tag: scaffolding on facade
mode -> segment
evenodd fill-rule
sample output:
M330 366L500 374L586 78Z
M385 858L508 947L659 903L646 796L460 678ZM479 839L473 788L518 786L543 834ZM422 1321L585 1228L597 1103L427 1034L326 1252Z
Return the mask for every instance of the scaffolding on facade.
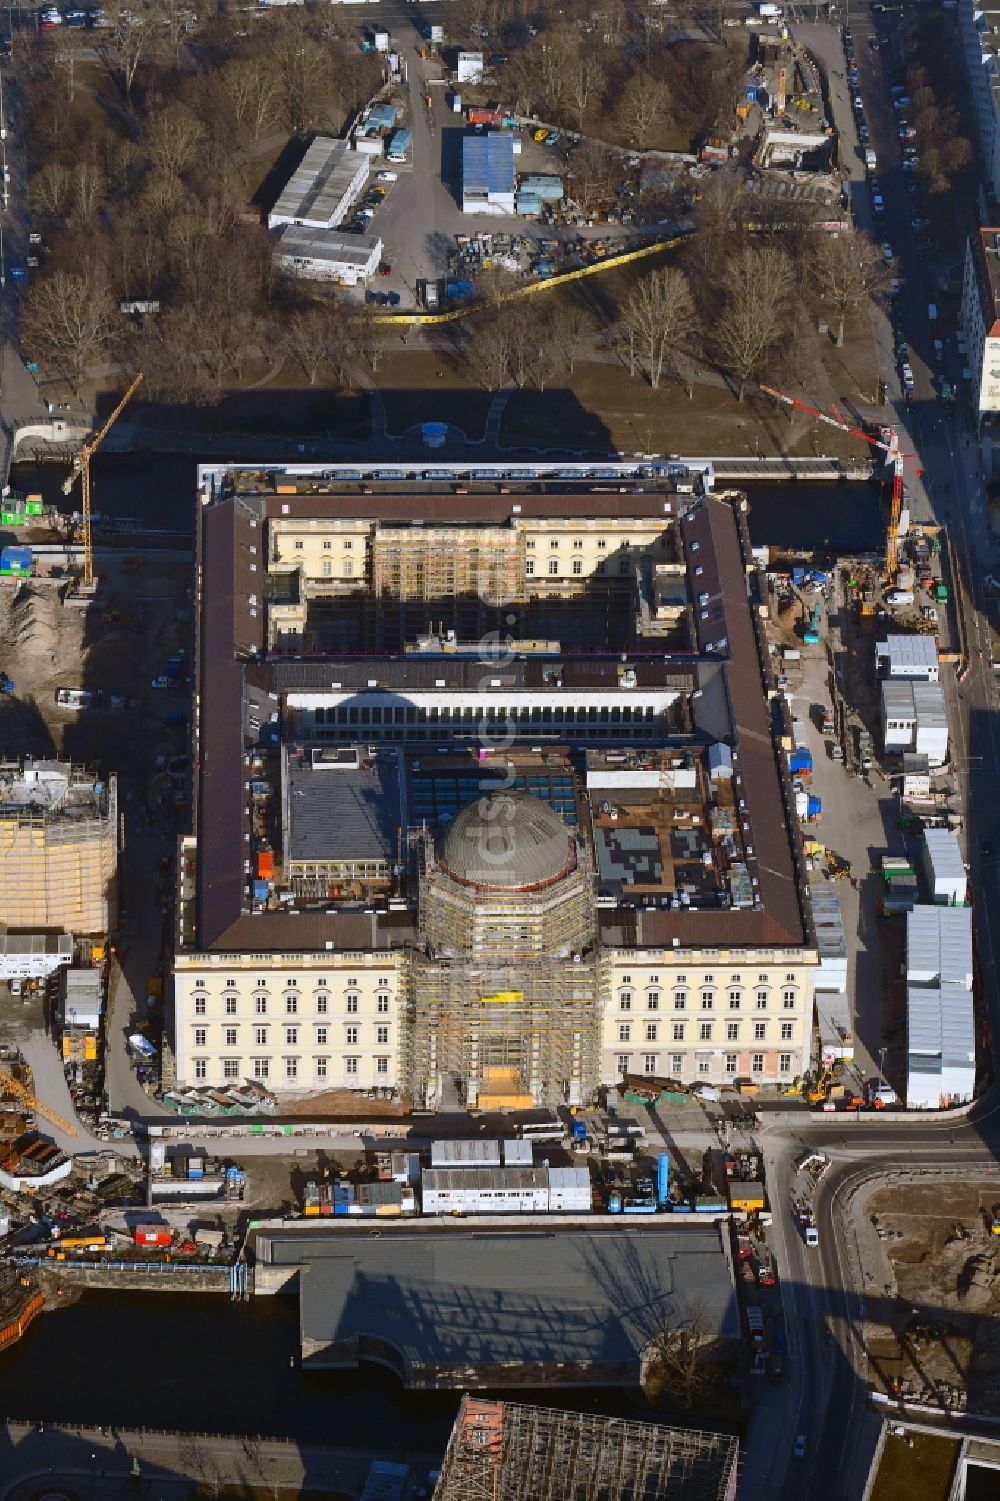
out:
M464 1396L446 1449L434 1501L566 1501L713 1501L731 1501L736 1492L739 1446L736 1436L481 1399Z
M56 762L0 764L0 910L10 927L91 934L106 933L114 922L118 840L116 780L98 781L82 767Z
M481 888L458 881L436 857L431 839L425 836L418 843L422 951L412 961L413 1022L402 1067L414 1097L432 1105L440 1099L443 1080L459 1079L467 1102L481 1107L580 1104L590 1099L600 1077L601 1036L600 971L594 931L594 879L587 848L577 846L575 868L548 884L517 889Z

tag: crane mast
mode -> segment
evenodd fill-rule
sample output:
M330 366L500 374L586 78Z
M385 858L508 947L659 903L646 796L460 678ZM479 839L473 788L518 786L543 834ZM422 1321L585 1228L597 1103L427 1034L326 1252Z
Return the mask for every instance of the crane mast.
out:
M865 442L886 454L886 462L892 466L893 481L886 541L886 574L889 582L895 582L898 564L898 543L903 494L904 464L912 463L917 476L922 472L911 457L900 452L898 435L894 428L886 426L880 428L881 437L877 438L847 421L835 406L833 417L795 397L761 384L759 389L768 396Z
M83 519L83 586L85 590L92 589L94 581L92 540L92 515L90 463L91 459L143 380L143 373L139 372L100 429L94 436L84 441L74 461L73 468L63 486L63 493L68 496L78 473L80 475Z

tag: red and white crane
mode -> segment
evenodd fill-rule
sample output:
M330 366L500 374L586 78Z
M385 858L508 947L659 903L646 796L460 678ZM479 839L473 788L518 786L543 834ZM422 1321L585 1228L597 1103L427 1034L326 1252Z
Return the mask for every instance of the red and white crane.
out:
M909 463L918 477L922 473L913 455L905 455L900 452L898 434L894 428L885 425L879 428L881 438L875 438L863 429L848 422L837 406L832 406L832 416L774 388L761 385L759 389L774 399L829 425L858 438L885 453L887 465L891 465L893 474L892 493L886 543L886 574L889 582L894 584L897 571L899 530L903 493L904 466Z

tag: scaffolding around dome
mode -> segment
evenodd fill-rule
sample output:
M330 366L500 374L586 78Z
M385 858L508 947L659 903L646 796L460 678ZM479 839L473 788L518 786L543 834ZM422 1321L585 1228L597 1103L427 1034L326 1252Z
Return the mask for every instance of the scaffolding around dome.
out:
M599 1063L600 1045L593 867L589 851L552 807L529 794L503 790L480 797L460 810L437 844L426 834L422 850L419 909L423 952L414 960L414 988L419 997L407 1066L417 1092L431 1106L438 1102L446 1079L461 1078L470 1106L583 1104Z

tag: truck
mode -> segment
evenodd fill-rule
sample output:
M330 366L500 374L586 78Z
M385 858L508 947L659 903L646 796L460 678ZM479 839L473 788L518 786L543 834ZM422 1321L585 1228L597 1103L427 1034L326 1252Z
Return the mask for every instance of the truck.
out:
M502 111L499 107L471 106L468 110L467 117L470 125L481 125L499 128L503 125L504 116Z
M387 160L391 163L406 163L412 144L412 132L407 128L403 127L394 131L388 142L386 152Z
M439 308L439 297L438 284L436 280L427 279L423 281L421 285L423 305L428 312L437 312Z
M866 168L873 172L877 170L877 159L876 152L870 148L865 149L865 160Z
M762 1349L765 1343L765 1330L763 1314L759 1306L751 1305L746 1309L747 1325L751 1341L756 1350Z

